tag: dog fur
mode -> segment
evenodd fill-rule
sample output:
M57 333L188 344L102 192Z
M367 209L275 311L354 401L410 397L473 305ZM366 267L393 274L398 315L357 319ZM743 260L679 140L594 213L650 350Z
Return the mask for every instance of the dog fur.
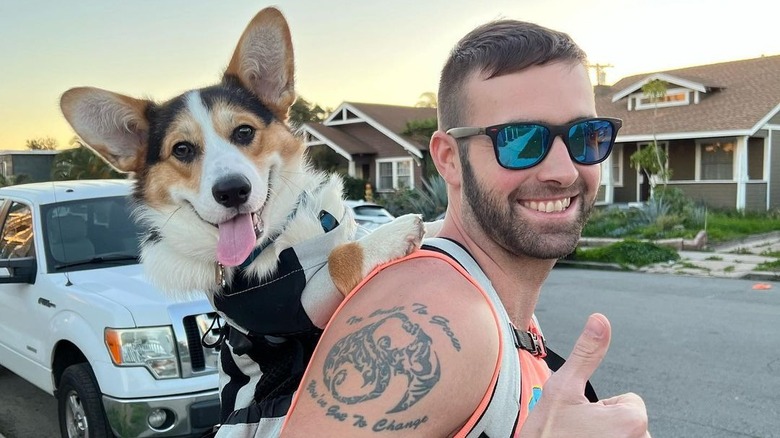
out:
M138 201L137 216L151 231L142 246L142 260L148 277L160 288L170 293L205 292L212 300L221 291L221 274L229 284L249 249L267 245L244 272L262 282L274 274L281 251L324 234L318 215L322 210L331 213L341 224L332 231L333 247L323 247L322 265L329 259L328 268L310 271L301 301L308 316L319 327L323 327L345 294L376 266L405 255L419 247L425 228L417 215L404 215L360 240L354 240L356 226L350 210L344 204L341 178L313 170L305 157L305 147L286 124L288 112L295 99L293 49L288 25L279 10L268 8L258 13L246 28L219 84L186 92L166 102L158 103L91 87L73 88L61 96L62 113L83 141L114 168L135 176L134 198ZM251 245L244 244L248 219L255 233Z

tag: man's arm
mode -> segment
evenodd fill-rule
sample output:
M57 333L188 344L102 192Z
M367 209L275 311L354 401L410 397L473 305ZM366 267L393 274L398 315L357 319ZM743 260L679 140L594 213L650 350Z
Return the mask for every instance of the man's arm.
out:
M310 436L341 436L360 437L392 434L401 437L447 436L458 430L471 416L488 390L498 360L499 344L498 327L489 304L471 283L444 261L425 258L409 260L385 269L365 285L334 317L319 344L303 380L283 433L285 437Z

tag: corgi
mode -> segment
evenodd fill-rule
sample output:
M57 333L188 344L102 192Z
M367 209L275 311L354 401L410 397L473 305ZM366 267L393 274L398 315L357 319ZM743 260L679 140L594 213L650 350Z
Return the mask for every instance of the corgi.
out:
M141 245L141 257L147 277L159 288L175 295L203 290L229 325L245 335L253 333L253 326L262 326L263 335L283 336L300 331L302 323L322 329L345 295L376 266L408 254L420 246L426 228L418 215L404 215L355 241L356 226L351 210L344 204L342 179L314 170L306 159L305 146L286 123L289 109L295 100L293 49L288 24L278 9L268 8L259 12L244 31L219 84L186 92L161 104L91 87L70 88L61 98L61 109L68 122L87 146L120 172L130 173L135 180L133 197L137 203L135 214L149 231ZM262 374L250 359L230 348L241 373L256 377ZM262 294L249 293L293 276L298 276L296 293L289 284ZM229 409L245 407L253 396L240 397ZM284 300L283 307L267 300Z

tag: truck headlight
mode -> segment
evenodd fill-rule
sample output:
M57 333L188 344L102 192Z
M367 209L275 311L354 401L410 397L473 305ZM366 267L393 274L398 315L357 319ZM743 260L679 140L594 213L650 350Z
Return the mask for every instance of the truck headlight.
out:
M156 379L176 378L180 376L177 352L172 329L166 325L159 327L154 327L127 329L118 329L106 328L105 333L105 341L114 364L118 366L142 366L147 368Z

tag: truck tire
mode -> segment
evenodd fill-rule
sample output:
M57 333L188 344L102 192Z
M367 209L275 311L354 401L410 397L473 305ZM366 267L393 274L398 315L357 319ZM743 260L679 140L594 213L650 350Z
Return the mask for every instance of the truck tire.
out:
M105 415L100 392L95 378L90 366L86 362L69 366L63 373L57 393L59 424L62 438L110 438L114 437Z

